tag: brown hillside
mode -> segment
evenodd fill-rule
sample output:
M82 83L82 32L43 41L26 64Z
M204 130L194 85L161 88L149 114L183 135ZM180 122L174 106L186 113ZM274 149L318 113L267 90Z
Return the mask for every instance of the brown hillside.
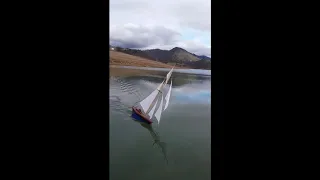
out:
M145 67L164 68L172 68L172 66L168 64L162 63L160 62L147 59L136 56L131 55L115 51L110 51L109 64L111 65L130 66ZM178 68L180 67L175 67Z

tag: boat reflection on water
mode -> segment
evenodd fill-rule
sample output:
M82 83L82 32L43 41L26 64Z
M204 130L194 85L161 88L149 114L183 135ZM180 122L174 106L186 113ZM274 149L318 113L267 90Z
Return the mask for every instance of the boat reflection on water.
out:
M134 121L138 123L143 127L146 128L150 133L154 141L153 143L153 147L155 144L159 146L157 147L160 147L165 159L167 164L168 164L168 161L166 151L166 144L165 142L161 142L160 140L160 136L155 132L151 124L143 123L144 122Z

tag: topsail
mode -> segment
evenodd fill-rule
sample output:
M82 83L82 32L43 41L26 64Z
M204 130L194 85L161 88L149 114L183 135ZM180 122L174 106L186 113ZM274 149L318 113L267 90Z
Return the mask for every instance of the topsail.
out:
M165 83L166 85L169 80L173 71L173 67L168 74L166 76L166 81Z
M163 111L168 107L169 103L170 96L172 87L172 81L171 79L171 83L169 89L169 90L165 98L166 102L165 106L163 110Z

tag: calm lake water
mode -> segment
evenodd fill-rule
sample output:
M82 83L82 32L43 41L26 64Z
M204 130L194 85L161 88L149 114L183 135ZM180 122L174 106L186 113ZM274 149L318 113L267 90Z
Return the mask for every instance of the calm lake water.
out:
M122 68L110 68L110 157L110 180L127 180L131 179L148 180L175 180L179 179L188 180L207 180L211 179L211 113L210 105L211 87L211 77L207 71L199 71L175 70L172 75L173 81L172 92L168 108L162 114L159 126L155 119L153 126L147 126L135 121L131 117L131 107L138 102L147 96L162 82L164 77L169 70L149 69ZM166 86L165 92L167 92L168 86Z

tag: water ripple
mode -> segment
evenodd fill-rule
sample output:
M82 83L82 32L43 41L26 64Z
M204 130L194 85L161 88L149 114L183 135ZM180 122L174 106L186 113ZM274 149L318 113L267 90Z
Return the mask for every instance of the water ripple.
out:
M133 80L127 79L128 78L116 77L110 77L110 96L109 100L110 108L111 112L119 113L120 114L124 114L128 113L132 106L137 102L142 99L143 99L142 95L140 91L139 84L134 83Z

